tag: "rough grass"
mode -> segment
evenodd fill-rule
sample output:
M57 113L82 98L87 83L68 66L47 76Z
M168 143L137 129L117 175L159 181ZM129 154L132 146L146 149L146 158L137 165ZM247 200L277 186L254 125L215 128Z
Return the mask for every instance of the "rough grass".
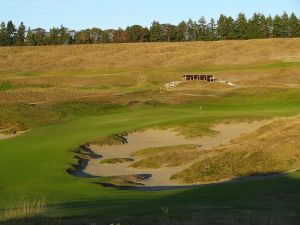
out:
M111 158L109 159L102 160L101 159L100 164L115 164L120 163L133 162L134 160L130 158Z
M159 90L167 82L175 80L181 80L181 76L185 73L214 73L219 80L229 80L241 87L270 86L278 86L282 87L299 86L300 79L299 73L300 63L299 49L300 43L299 39L271 39L265 40L202 42L180 43L147 43L73 46L13 47L1 48L0 53L3 57L0 63L0 84L4 84L2 89L7 91L0 91L0 104L21 102L32 103L59 102L82 99L96 99L103 102L111 102L118 101L122 102L156 100L163 103L181 102L187 102L195 98L195 94L199 96L218 96L224 91L237 88L219 84L205 85L183 85L179 88L177 95L167 96L163 93L155 98L150 92L135 100L137 94L127 95L127 99L119 98L120 94L131 92L140 92L144 90Z
M224 179L236 177L251 176L259 176L280 173L300 168L300 141L299 131L300 120L298 116L297 118L277 120L269 124L252 133L233 140L230 144L220 147L214 151L214 155L203 158L189 168L172 176L172 179L177 179L186 183L218 181Z
M94 140L89 142L90 145L97 145L101 146L106 145L116 145L125 144L127 143L126 134L126 133L122 134L118 134L110 135L106 137L100 137Z
M1 71L6 73L10 72L19 73L24 76L35 75L42 71L51 71L52 73L66 71L72 71L81 70L84 74L87 70L95 73L118 74L123 71L131 70L136 71L147 68L172 68L184 67L185 71L189 68L193 68L214 66L215 67L227 65L235 66L242 65L249 65L270 63L271 69L278 66L274 63L283 62L295 62L300 61L299 51L300 45L299 39L271 39L269 40L229 41L207 42L173 43L148 43L126 44L92 45L62 46L26 47L19 47L1 48L0 53L3 56L0 64Z
M0 202L0 222L2 221L6 221L16 219L40 216L45 215L47 211L47 204L46 199L44 196L32 197L23 196L21 197L12 197L12 198L1 201Z
M197 159L201 155L205 152L200 151L197 145L178 145L176 146L170 146L158 148L150 148L138 151L132 155L136 157L144 158L130 165L131 167L136 168L151 168L172 167L187 164Z

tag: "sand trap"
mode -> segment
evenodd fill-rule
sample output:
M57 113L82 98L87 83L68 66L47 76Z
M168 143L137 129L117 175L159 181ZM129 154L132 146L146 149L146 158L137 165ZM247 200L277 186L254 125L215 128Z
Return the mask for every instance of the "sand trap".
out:
M12 138L20 135L28 131L20 131L15 134L5 134L1 133L2 132L8 129L0 129L0 135L0 140Z
M212 128L220 133L216 134L218 135L201 137L193 139L188 139L180 135L175 130L156 130L152 129L140 132L130 133L127 138L128 144L123 145L101 146L91 145L90 147L95 153L103 156L101 159L91 159L83 172L86 174L94 176L121 176L125 175L148 174L152 176L142 183L146 186L179 186L184 184L169 179L174 174L190 166L193 162L187 165L174 167L167 167L156 169L145 169L133 168L127 167L133 162L129 162L118 164L114 164L110 165L100 164L101 160L113 158L132 158L132 153L139 150L151 147L161 147L174 145L191 144L199 145L199 151L203 151L214 148L222 144L228 143L231 140L238 137L243 134L251 132L270 122L268 121L256 121L251 123L223 124L218 124ZM139 160L140 158L137 159L133 157L133 159Z

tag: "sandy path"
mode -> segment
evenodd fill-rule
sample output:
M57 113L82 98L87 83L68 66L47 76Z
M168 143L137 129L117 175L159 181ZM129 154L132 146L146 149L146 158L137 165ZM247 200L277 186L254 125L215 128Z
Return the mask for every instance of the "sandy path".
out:
M147 186L177 186L182 184L175 181L171 181L170 177L174 174L190 166L193 162L187 165L174 167L167 167L156 169L141 169L131 168L127 167L133 162L119 164L105 165L100 164L100 161L104 159L115 158L132 158L131 154L136 151L151 147L159 147L175 145L190 144L194 144L199 145L199 150L201 151L214 148L222 144L228 143L231 140L238 137L243 134L251 132L268 123L270 121L256 121L251 123L223 124L218 124L212 128L220 133L214 136L208 136L192 139L186 139L185 137L178 135L177 131L169 130L154 130L152 129L140 132L133 133L128 136L128 144L123 145L101 146L90 146L93 151L98 154L104 157L100 159L91 159L84 172L94 176L116 176L123 175L146 174L151 174L152 176L143 183Z

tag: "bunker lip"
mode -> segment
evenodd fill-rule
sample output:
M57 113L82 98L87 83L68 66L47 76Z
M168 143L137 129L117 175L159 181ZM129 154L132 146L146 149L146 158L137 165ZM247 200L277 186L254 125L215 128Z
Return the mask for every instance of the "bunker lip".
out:
M79 160L79 166L71 174L76 176L88 178L93 177L118 177L142 174L151 174L152 176L144 180L142 188L149 189L156 189L160 190L184 187L194 187L198 184L185 184L175 180L170 179L172 175L187 168L197 161L197 158L192 162L183 165L171 167L164 167L157 169L147 169L133 168L129 167L132 162L128 162L109 165L101 164L101 160L116 158L126 158L141 159L132 157L133 152L143 149L178 145L191 144L201 146L198 151L203 151L214 148L227 143L243 134L251 132L270 122L266 120L238 123L221 123L211 127L219 133L213 136L206 136L193 139L187 139L183 136L179 135L177 131L171 129L165 130L150 129L132 133L125 137L128 143L121 145L101 145L103 146L91 145L88 146L89 152L93 155L100 155L103 157L91 157L85 162L83 167ZM104 184L99 181L98 184Z

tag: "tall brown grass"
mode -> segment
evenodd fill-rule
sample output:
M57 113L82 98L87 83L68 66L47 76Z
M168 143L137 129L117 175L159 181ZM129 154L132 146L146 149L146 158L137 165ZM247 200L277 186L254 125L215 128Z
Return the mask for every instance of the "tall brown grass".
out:
M30 197L26 196L23 196L19 197L12 197L9 199L4 200L0 201L0 221L6 221L14 219L18 219L37 216L41 216L45 214L47 211L47 202L45 197L43 196Z
M269 40L229 41L207 42L169 43L147 43L125 44L89 45L65 46L24 47L0 48L0 72L24 72L29 75L33 72L38 75L42 71L54 72L57 71L92 70L96 73L100 71L104 73L114 73L126 70L137 71L148 69L155 69L166 68L218 66L260 64L283 61L300 61L299 51L300 47L300 39L271 39Z

